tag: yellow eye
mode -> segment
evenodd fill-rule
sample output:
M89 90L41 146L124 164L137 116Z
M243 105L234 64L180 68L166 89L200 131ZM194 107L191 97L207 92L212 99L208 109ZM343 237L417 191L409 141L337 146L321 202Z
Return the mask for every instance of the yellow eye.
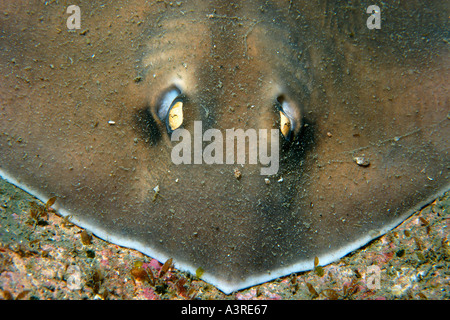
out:
M169 112L167 120L167 124L171 131L175 130L181 126L183 122L183 101L176 99L173 103L169 111Z
M291 130L291 123L288 117L281 111L279 111L280 113L280 128L281 132L286 139L288 139L290 138Z
M159 102L156 110L158 118L164 123L166 127L167 133L171 134L175 130L179 128L183 123L184 119L183 110L183 103L184 105L183 97L184 97L179 89L173 86L170 90L166 91L162 97Z
M288 141L295 139L299 132L301 128L301 114L299 109L295 103L291 100L282 95L277 98L275 104L276 109L279 113L280 119L280 131L284 138Z

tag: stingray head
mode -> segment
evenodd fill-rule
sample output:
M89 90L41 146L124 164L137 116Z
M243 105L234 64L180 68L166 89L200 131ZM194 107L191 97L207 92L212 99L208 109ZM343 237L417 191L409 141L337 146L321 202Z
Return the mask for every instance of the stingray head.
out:
M343 6L325 1L272 1L227 3L203 1L169 3L138 1L80 1L82 30L66 30L66 8L58 2L1 2L1 22L5 30L0 39L0 122L0 174L43 200L57 196L55 207L76 223L113 242L132 247L162 261L173 257L176 266L194 273L199 267L205 271L202 277L226 293L288 274L313 268L316 256L322 265L339 258L397 225L413 211L448 188L448 126L448 3L423 4L418 1L382 5L382 29L368 29L366 9L361 3ZM421 24L411 18L411 12L423 12Z

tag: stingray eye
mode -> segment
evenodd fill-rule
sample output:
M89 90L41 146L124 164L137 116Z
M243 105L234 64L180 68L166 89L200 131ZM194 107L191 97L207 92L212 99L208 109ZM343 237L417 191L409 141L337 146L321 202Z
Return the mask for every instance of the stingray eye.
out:
M289 141L294 138L299 130L300 126L300 122L299 113L297 109L292 105L292 103L287 100L282 96L277 98L276 106L279 112L280 116L280 130L285 139Z
M178 128L183 124L183 99L181 96L181 91L177 88L172 88L165 93L162 98L159 104L157 112L159 119L165 123L168 132L171 133Z
M168 126L172 131L178 128L182 125L183 121L183 103L182 99L178 97L174 100L170 109L169 108L169 113L166 122L168 122Z
M285 138L289 140L289 139L291 132L291 122L287 116L285 115L283 111L280 111L280 128L281 132Z

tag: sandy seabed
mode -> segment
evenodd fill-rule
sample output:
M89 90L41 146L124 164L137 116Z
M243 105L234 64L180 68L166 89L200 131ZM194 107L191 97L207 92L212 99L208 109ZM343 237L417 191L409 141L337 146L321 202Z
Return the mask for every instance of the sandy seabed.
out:
M227 295L196 277L170 267L170 263L165 265L137 251L117 246L90 235L58 215L52 209L36 218L30 212L45 211L44 205L27 193L0 179L0 299L191 299L388 299L450 299L450 244L449 239L450 197L447 193L411 216L398 227L360 249L334 263L311 271L298 273ZM38 206L29 204L34 201Z

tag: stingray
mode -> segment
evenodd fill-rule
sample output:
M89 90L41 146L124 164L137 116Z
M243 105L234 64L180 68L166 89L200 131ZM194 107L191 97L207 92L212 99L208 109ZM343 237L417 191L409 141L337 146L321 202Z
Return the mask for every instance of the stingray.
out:
M313 269L316 256L322 266L340 258L390 230L422 206L449 189L449 2L388 1L373 9L371 1L208 1L134 1L1 1L0 10L0 176L44 201L56 196L55 209L76 224L113 243L133 248L161 261L172 258L176 267L197 275L227 293L296 272Z

